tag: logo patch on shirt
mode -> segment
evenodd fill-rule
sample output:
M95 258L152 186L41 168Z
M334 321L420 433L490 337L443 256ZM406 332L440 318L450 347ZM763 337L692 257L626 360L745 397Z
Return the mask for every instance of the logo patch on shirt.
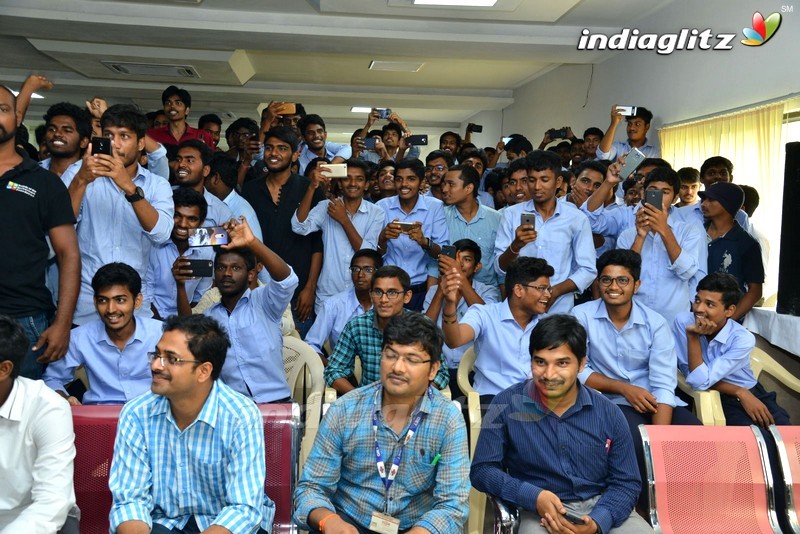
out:
M37 191L31 187L11 181L9 181L7 185L7 189L23 193L33 198L35 198Z

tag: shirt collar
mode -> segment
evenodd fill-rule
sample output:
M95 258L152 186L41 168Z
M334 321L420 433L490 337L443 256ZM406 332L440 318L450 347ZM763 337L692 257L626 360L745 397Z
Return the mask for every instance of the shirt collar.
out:
M351 312L356 312L360 309L362 314L367 312L362 308L360 303L357 298L355 288L352 288L348 293L346 298L347 310ZM373 311L371 307L369 311Z
M142 319L134 314L135 329L133 335L127 341L125 347L127 347L135 341L144 341L144 328L142 324ZM95 338L95 343L98 344L104 343L116 348L116 346L110 338L105 328L105 323L103 323L102 319L97 319L97 327L99 331L99 335Z
M200 412L196 418L187 428L189 428L199 421L207 424L212 427L215 427L218 415L218 408L219 384L218 380L214 380L211 390ZM161 415L166 414L168 420L175 424L175 420L170 408L170 401L164 396L156 395L156 400L151 410L151 415Z
M629 324L638 324L642 325L646 324L645 318L643 312L640 308L635 299L632 299L631 304L632 302L631 314L625 326ZM605 319L611 322L611 320L609 316L607 307L602 299L597 299L597 308L594 317L598 319ZM632 279L630 283L635 283Z
M718 342L723 345L727 344L729 339L732 334L732 331L734 327L732 323L735 322L728 318L725 325L722 328L709 342L713 341Z
M523 408L523 410L532 410L534 414L541 416L551 415L553 413L538 400L538 391L535 386L534 379L529 379L524 383L521 397L522 405L528 408ZM593 402L587 387L583 386L576 377L576 385L578 388L578 395L573 405L569 407L566 411L560 418L563 419L582 409L587 406L592 406Z
M24 386L21 380L19 378L15 379L8 397L5 402L0 408L0 419L5 419L18 422L22 420L23 410L25 398Z
M413 213L417 211L427 211L428 207L426 197L419 193L418 195L416 203L412 209L407 215L411 215ZM392 207L404 212L401 207L400 202L399 195L394 195L391 199Z

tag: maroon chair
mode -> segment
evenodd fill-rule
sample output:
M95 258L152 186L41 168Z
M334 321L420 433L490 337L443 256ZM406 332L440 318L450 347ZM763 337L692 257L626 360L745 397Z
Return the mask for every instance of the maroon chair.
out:
M112 500L108 484L117 426L121 405L107 406L89 405L91 406L73 406L72 410L76 452L74 467L74 485L77 504L81 511L80 528L82 534L107 534L109 530L109 516Z
M264 432L266 456L266 473L265 492L275 504L276 509L273 524L273 534L299 532L291 520L294 511L292 495L299 474L299 451L301 435L300 428L300 409L297 403L288 403L284 404L258 404L264 421Z

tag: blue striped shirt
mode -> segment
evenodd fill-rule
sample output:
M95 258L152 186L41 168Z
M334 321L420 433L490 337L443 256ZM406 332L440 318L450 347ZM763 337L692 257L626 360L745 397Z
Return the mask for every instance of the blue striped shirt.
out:
M376 467L375 440L372 422L374 400L379 383L374 383L349 393L336 401L322 420L317 438L308 458L294 495L296 523L304 527L311 512L320 507L345 513L363 528L369 527L372 511L383 512L386 504L386 513L399 520L401 531L418 525L434 534L450 534L460 531L467 518L469 485L469 460L463 416L451 401L434 391L432 397L423 396L419 409L426 414L404 452L397 476L387 494ZM410 423L398 435L379 414L378 439L385 460L391 464ZM440 459L432 465L438 454Z
M121 523L128 521L142 521L152 526L155 522L168 528L183 528L192 516L202 532L214 523L236 533L255 533L260 527L270 532L274 513L274 505L264 493L266 474L262 416L254 403L217 380L196 420L181 432L177 427L167 398L149 392L125 405L120 416L109 482L113 503L110 515L110 531L114 533Z

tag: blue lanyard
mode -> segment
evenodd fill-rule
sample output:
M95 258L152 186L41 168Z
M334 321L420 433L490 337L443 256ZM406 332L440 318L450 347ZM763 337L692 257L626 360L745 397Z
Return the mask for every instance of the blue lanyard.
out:
M387 475L385 467L385 464L378 440L378 421L379 399L382 387L378 387L374 398L373 421L373 428L375 440L376 463L379 474L388 494L388 492L396 476L400 466L405 446L411 441L423 419L427 414L418 409L414 416L410 425L394 458L393 463ZM427 392L428 396L432 396L429 385Z

